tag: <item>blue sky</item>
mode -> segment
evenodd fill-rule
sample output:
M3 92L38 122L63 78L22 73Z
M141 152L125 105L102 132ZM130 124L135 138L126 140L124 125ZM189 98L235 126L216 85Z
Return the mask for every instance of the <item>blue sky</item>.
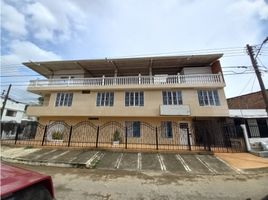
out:
M205 50L201 53L214 53L216 48L226 54L221 60L222 67L242 65L249 66L251 62L244 49L246 44L259 45L268 35L268 2L263 0L177 0L135 0L67 0L63 1L47 0L1 0L1 75L25 75L34 74L19 64L26 61L38 61L72 59L84 59L112 57L120 57L136 55L166 55L196 54L198 50ZM250 74L225 76L227 87L225 88L226 96L230 97L259 90L259 86L250 67ZM25 85L28 81L37 77L26 76L22 77L18 76L15 78L1 77L2 91L8 83ZM22 97L26 100L33 98L25 92L26 86L14 87L13 94L16 99ZM268 66L267 51L267 43L259 57L263 71ZM268 73L263 72L263 77L267 89L268 85ZM246 69L226 68L226 71L242 72Z

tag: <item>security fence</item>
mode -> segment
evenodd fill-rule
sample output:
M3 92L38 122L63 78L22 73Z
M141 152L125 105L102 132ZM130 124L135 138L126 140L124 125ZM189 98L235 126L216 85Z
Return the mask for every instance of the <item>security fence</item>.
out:
M74 125L70 125L61 121L56 121L47 125L43 125L37 122L25 124L2 123L1 130L1 144L13 144L47 146L78 147L103 148L132 149L177 150L213 151L226 152L241 152L245 151L245 143L240 129L232 124L226 124L211 120L207 121L194 121L190 127L188 123L165 122L158 126L154 126L146 122L126 122L125 124L115 121L111 121L98 126L88 121L83 121Z

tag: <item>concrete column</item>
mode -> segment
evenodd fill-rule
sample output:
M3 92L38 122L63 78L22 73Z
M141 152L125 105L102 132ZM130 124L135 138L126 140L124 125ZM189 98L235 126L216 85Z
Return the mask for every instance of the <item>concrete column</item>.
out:
M113 80L114 84L116 84L116 82L118 71L119 70L115 69L114 74L114 82Z
M68 81L68 87L70 85L71 77L72 76L69 76Z
M149 69L150 83L150 85L153 81L152 80L152 67L150 65Z
M177 73L177 83L180 83L180 73Z
M249 141L248 135L247 131L246 126L245 124L242 124L240 125L243 131L245 141L246 145L247 151L251 151L251 147Z
M102 78L102 85L104 85L105 81L104 83L105 79L105 75L103 75Z

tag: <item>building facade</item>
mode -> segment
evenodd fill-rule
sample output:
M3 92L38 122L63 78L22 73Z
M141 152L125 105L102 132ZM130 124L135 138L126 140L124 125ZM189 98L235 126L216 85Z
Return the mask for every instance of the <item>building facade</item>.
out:
M7 99L6 104L4 109L2 119L1 117L1 122L10 122L21 123L21 122L25 115L26 105L26 104L10 99ZM0 105L2 110L3 103L5 98L1 97Z
M267 113L265 109L265 104L261 91L260 91L252 93L243 95L227 99L228 106L230 110L230 116L234 121L234 123L238 125L243 124L245 124L247 128L248 136L252 142L256 141L260 141L264 140L268 141L268 117ZM268 90L265 91L268 92Z
M256 92L239 96L237 96L232 98L228 98L227 101L229 109L265 109L265 104L261 91L257 91L259 92ZM268 94L268 90L266 90L267 95Z
M32 80L28 87L28 91L43 96L44 101L42 106L29 106L26 113L31 116L36 116L41 124L50 124L56 121L60 121L73 126L86 121L98 126L109 123L115 122L131 129L128 133L129 139L146 137L141 124L146 123L153 127L161 127L159 134L165 138L181 137L176 135L171 125L174 123L178 124L181 133L185 132L185 128L192 127L192 122L198 120L219 119L230 116L224 91L225 84L219 60L223 54L212 54L210 55L176 56L131 58L91 60L53 61L49 62L27 63L23 63L28 67L46 77L48 79L42 80ZM191 138L191 142L194 143L194 138Z

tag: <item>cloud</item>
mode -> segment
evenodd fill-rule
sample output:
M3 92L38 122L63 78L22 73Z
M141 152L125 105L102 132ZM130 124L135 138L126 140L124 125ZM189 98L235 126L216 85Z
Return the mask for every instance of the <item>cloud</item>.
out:
M18 64L26 61L33 60L33 61L60 60L61 58L62 57L56 54L51 51L47 51L37 46L33 43L28 41L23 41L15 40L10 43L9 49L9 53L1 56L1 64L5 65Z
M7 31L11 36L22 37L20 36L25 36L27 33L26 27L26 23L24 15L21 13L14 7L5 3L4 1L1 1L1 18L2 16L1 23L1 27Z
M236 1L230 6L230 10L231 10L238 13L242 16L246 16L244 15L251 16L256 16L260 19L263 20L267 20L268 18L268 6L267 2L264 1L266 0L242 0L244 1L239 0L241 1Z
M35 79L35 77L27 76L34 73L30 70L21 66L21 63L31 60L32 61L60 60L62 57L56 54L51 51L44 50L31 42L27 41L14 40L10 42L8 49L8 53L4 55L1 55L1 76L3 76L1 79L1 90L8 87L9 83L13 84L11 93L12 95L11 97L17 100L27 102L33 101L39 97L35 95L26 91L27 86L30 80ZM23 95L17 92L17 90L23 91Z
M260 44L267 35L268 11L268 4L263 0L226 0L218 1L204 0L200 1L194 0L171 0L167 1L159 0L138 1L130 0L113 0L109 1L103 0L94 1L82 0L67 0L63 1L49 0L9 0L10 7L17 11L24 20L20 25L25 28L18 30L25 33L16 35L24 36L23 40L15 35L6 42L4 48L9 50L3 57L7 63L19 63L30 60L77 59L83 59L155 54L173 52L178 54L182 51L204 49L239 47L241 51L238 57L234 52L230 57L226 56L221 59L223 66L247 65L251 64L247 54L243 48L247 44ZM244 86L245 80L250 78L242 76L226 76L227 84L226 92L227 96L234 96L240 93ZM15 29L17 22L10 21L9 25ZM257 89L256 82L253 90ZM267 60L263 65L268 65ZM263 77L267 79L267 75Z
M27 7L27 12L29 20L28 23L31 24L31 28L35 37L39 39L49 40L53 40L53 36L54 32L58 27L57 28L58 23L57 20L49 10L39 2L35 2L37 3L29 4Z
M85 16L82 10L74 3L68 0L64 1L64 5L59 1L49 0L45 1L41 1L32 3L28 3L25 14L28 20L28 26L32 33L35 38L41 41L48 41L53 43L57 43L72 39L72 36L76 30L82 30L85 26L82 24L86 21Z

